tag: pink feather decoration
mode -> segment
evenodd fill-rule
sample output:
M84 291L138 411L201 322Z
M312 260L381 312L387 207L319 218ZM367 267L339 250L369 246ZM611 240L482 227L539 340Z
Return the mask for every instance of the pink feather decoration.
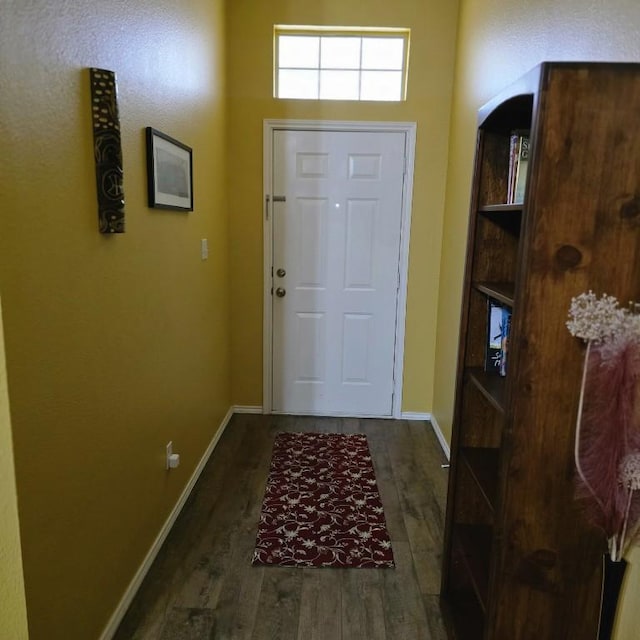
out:
M626 335L607 342L591 343L587 352L585 385L582 415L577 434L578 496L583 499L590 521L605 532L615 555L619 556L638 533L638 525L640 521L640 491L633 491L621 481L620 472L622 462L626 456L640 452L639 396L640 374L640 343L635 336ZM628 540L622 540L626 532Z

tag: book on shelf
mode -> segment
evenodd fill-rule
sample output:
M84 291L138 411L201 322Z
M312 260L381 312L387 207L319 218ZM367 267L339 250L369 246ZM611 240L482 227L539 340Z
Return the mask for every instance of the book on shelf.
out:
M501 336L501 342L500 367L499 372L502 377L506 376L507 370L508 349L508 345L511 322L511 316L512 314L511 309L503 306L502 309Z
M519 139L517 153L517 161L514 194L514 203L520 204L524 202L524 197L529 157L529 136L521 136Z
M508 179L507 197L506 204L513 204L515 184L515 175L516 159L518 140L518 134L514 132L510 136Z
M514 130L510 136L508 179L507 198L507 204L520 204L524 202L524 194L529 156L529 130Z
M488 300L488 323L487 339L485 357L485 371L489 374L506 376L507 367L508 342L511 320L511 309L492 300Z

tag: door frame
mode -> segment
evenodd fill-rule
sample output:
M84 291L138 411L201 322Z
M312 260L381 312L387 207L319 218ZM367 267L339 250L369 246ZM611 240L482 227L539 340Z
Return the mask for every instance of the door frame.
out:
M278 130L303 131L405 133L405 161L402 200L399 266L399 281L396 310L392 411L392 416L370 416L400 419L402 409L404 350L411 214L416 136L416 122L406 122L331 121L286 119L265 119L263 123L263 239L264 272L263 300L263 414L272 414L272 309L273 297L271 293L272 284L273 238L271 190L273 170L273 133Z

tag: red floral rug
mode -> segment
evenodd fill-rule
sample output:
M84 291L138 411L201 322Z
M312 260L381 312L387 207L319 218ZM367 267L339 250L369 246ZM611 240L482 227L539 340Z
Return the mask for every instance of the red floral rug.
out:
M311 567L350 567L371 568L394 567L393 555L366 436L362 434L279 433L275 439L269 476L267 481L253 560L253 564Z

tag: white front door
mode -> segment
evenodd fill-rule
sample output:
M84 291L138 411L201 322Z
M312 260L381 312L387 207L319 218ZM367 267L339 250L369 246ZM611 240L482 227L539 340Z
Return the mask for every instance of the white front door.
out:
M401 132L305 131L273 131L273 209L272 404L273 412L384 416L392 415L395 346L406 134Z

